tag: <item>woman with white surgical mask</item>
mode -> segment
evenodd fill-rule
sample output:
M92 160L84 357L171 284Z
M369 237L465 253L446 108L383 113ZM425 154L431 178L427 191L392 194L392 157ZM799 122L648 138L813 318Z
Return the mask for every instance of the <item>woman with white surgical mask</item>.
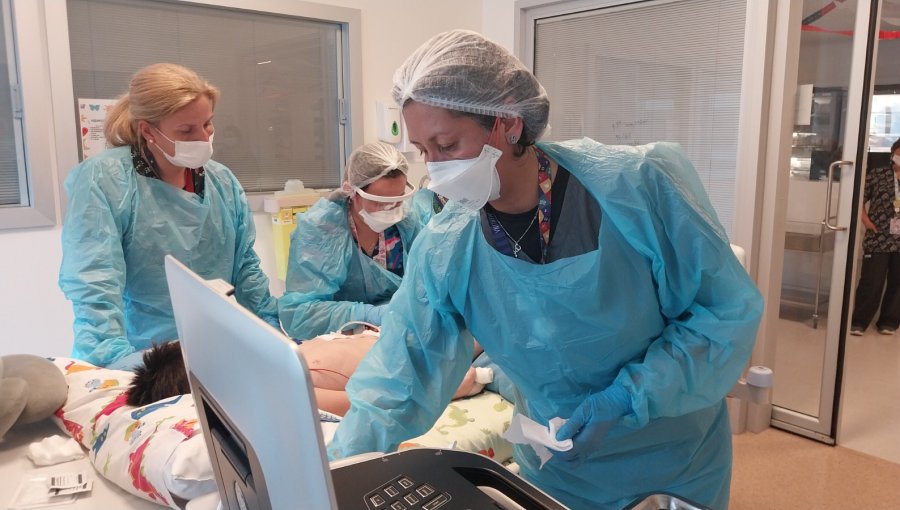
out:
M63 260L59 278L60 287L73 304L75 317L73 356L104 367L129 368L141 363L142 351L158 343L178 338L164 272L164 255L171 254L206 279L221 279L235 286L238 302L278 328L277 305L253 248L256 229L241 185L229 169L212 160L213 116L219 90L191 70L175 64L155 64L142 69L133 75L128 90L107 113L105 133L110 149L86 160L73 169L66 182L69 204L62 235Z
M406 158L392 145L378 142L360 146L349 156L341 188L316 202L309 210L296 216L297 227L292 234L285 292L279 300L279 310L282 326L289 335L300 341L336 331L348 322L361 321L379 326L389 301L399 286L406 270L409 251L422 228L437 211L422 205L434 202L434 194L427 190L417 191L407 180L408 164ZM505 378L486 356L467 364L467 372L455 390L453 398L468 396L480 390L486 381L478 381L476 367L490 367L493 371L493 388L502 390ZM361 338L359 344L345 346L360 355L372 345ZM328 398L348 406L345 392L330 393ZM411 207L414 198L417 207Z
M389 144L379 142L360 146L348 158L341 188L296 217L297 226L292 235L285 293L279 300L279 312L283 328L294 338L303 340L334 331L349 321L363 321L379 325L386 304L398 287L404 274L407 253L418 233L431 216L425 210L410 214L408 203L417 192L407 180L408 164L403 154Z
M431 180L430 189L450 200L418 236L402 287L395 293L377 341L346 386L351 405L327 450L330 460L372 451L391 452L404 440L426 432L440 415L467 369L475 338L509 378L517 391L510 436L535 437L535 426L545 430L553 451L517 442L513 450L521 475L572 509L621 509L648 493L672 493L714 509L727 508L731 467L731 437L724 399L749 359L762 309L761 296L735 256L694 169L680 148L666 142L637 147L605 145L586 138L564 142L538 141L549 121L550 99L536 78L510 51L476 33L456 29L435 36L412 53L394 75L393 97L402 111L409 140L423 153Z

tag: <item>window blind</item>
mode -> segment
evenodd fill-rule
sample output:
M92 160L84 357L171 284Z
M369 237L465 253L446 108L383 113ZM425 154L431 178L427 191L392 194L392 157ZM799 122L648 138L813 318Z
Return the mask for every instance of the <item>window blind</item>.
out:
M621 7L590 10L576 14L536 20L534 66L535 74L547 90L551 100L549 140L564 140L586 136L603 143L633 145L662 141L680 143L695 166L720 220L730 235L734 217L735 182L746 1L726 0L683 0L674 2L643 2Z
M341 98L339 61L341 28L338 24L287 16L213 7L142 0L68 0L68 17L75 98L113 99L126 91L132 74L148 64L171 61L193 69L222 91L215 111L214 123L216 130L213 159L230 167L248 192L280 190L287 179L302 179L307 187L330 188L338 186L341 172L339 102Z
M6 17L7 13L4 4L0 4L0 206L12 206L29 205L23 202L23 195L27 200L27 196L23 192L21 175L24 171L24 167L20 167L19 155L21 151L20 142L16 135L15 124L20 121L14 117L11 85L10 68L15 69L15 59L12 55L12 48L10 42L12 38L7 25L9 21Z

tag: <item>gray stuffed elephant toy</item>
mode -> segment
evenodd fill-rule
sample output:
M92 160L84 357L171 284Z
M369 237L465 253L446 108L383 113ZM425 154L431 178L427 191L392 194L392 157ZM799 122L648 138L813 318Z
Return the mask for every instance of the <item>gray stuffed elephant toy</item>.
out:
M35 423L53 415L66 401L68 389L64 375L52 362L43 357L33 355L21 354L0 357L0 441L14 425Z

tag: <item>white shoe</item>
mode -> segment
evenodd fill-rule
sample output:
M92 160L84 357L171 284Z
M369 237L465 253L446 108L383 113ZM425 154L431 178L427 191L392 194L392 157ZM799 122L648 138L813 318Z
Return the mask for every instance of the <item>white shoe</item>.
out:
M854 327L850 329L850 335L855 336L863 336L864 334L864 329Z

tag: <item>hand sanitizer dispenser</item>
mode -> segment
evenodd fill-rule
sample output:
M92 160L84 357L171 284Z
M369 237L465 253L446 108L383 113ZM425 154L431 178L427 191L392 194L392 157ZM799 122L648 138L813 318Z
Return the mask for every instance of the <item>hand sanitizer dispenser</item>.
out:
M396 144L400 143L402 139L402 125L399 107L382 103L379 100L376 104L376 116L378 127L378 139L387 143Z

